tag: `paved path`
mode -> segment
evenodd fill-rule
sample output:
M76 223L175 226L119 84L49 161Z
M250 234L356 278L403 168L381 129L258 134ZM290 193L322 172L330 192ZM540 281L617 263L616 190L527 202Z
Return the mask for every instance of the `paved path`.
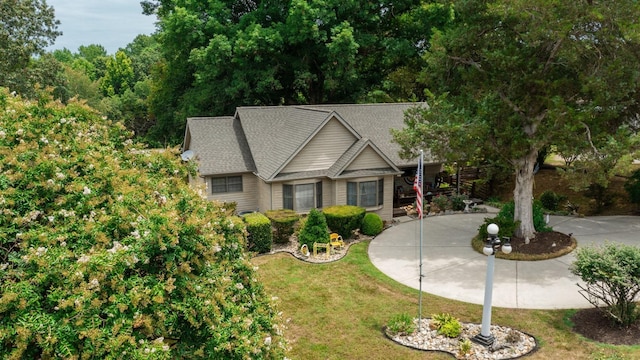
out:
M428 217L423 220L423 291L448 298L476 304L483 304L487 261L485 256L474 251L469 243L486 217L491 217L495 214L464 214ZM531 262L496 259L492 304L497 307L543 309L585 308L592 306L579 294L577 284L581 280L570 273L569 268L575 257L573 253L555 259ZM411 220L394 225L376 237L370 244L368 252L372 263L383 272L395 280L419 290L419 221ZM574 235L578 242L578 246L616 242L640 246L640 217L630 216L609 216L584 218L551 216L549 223L556 231Z

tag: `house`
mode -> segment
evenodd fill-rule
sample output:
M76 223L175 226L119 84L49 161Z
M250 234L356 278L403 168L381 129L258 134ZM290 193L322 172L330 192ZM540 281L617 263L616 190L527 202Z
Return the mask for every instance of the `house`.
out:
M198 177L190 179L191 183L205 183L208 199L236 203L237 212L288 208L304 214L311 209L343 204L357 205L379 214L383 220L392 220L394 207L401 199L415 199L412 184L418 160L404 160L399 157L400 146L392 142L391 128L401 129L404 125L404 112L419 103L395 103L390 104L337 105L311 105L256 107L238 107L234 116L216 117L196 117L187 119L183 150L189 152L198 163ZM425 181L427 186L441 169L441 163L425 159Z

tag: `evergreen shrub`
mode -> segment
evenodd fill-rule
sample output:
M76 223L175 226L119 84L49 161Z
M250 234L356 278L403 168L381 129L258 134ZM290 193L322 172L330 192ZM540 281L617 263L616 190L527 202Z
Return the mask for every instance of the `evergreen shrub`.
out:
M364 235L375 236L382 232L384 225L382 220L378 214L374 213L366 213L363 219L361 230Z
M245 253L245 227L241 219L232 215L218 203L206 201L199 192L189 187L183 179L195 174L196 163L180 161L178 148L151 151L130 140L131 133L121 124L105 120L90 108L72 100L66 106L43 95L32 101L24 101L0 88L0 353L3 359L182 359L284 359L283 323L261 284L257 282L254 269Z
M496 217L492 218L485 218L484 222L479 229L479 234L483 240L487 238L488 234L486 229L489 224L494 223L499 226L499 232L498 236L503 237L512 237L519 222L514 222L515 205L513 201L511 201L503 205ZM537 200L533 202L533 219L535 232L545 232L552 231L552 228L547 225L545 219L544 207L542 206L541 202Z
M255 212L244 215L243 219L246 224L247 234L248 232L247 243L247 247L249 251L253 251L259 253L267 253L271 251L273 241L271 228L272 228L271 220L261 213Z
M354 231L358 229L361 225L366 212L365 208L349 205L335 205L323 209L323 213L326 218L327 225L332 231L341 235L344 239L348 239L352 237Z
M540 196L540 202L544 208L550 211L558 211L561 203L567 199L567 197L556 193L552 190L545 190Z
M281 209L277 210L269 210L264 213L271 221L273 229L273 239L275 243L284 244L288 243L294 232L295 225L300 218L299 214L293 210L287 209Z
M306 244L311 251L315 242L322 243L327 243L330 241L329 234L325 217L322 212L321 212L316 209L312 209L309 213L304 224L304 226L300 231L298 238L299 246Z
M451 207L453 211L462 211L465 209L466 205L463 200L468 200L469 196L465 194L454 194L450 196Z

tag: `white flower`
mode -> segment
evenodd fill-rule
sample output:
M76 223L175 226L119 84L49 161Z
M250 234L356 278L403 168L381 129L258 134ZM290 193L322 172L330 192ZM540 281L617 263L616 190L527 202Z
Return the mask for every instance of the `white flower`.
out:
M55 219L55 217L53 216L48 216L47 219L48 217L49 222L53 223Z
M21 127L20 130L19 128L16 132L16 135L20 136L23 135L24 131Z
M90 257L86 255L82 255L77 261L79 263L85 263L89 262L90 258Z
M7 136L6 135L5 131L1 130L0 131L0 138L4 138L3 139Z
M49 143L48 139L44 138L46 137L41 137L40 141L45 144L48 144Z
M236 283L235 286L238 290L240 290L244 289L244 287L242 283Z
M67 121L67 119L65 118L61 118L60 120L60 124L65 124Z
M47 183L49 186L53 186L55 185L55 181L53 179L49 179L48 178Z
M47 253L48 249L45 247L38 247L38 249L36 251L36 255L38 256L42 256Z
M88 286L88 289L92 290L93 289L99 289L100 285L98 280L95 278L93 278L90 282Z
M83 190L83 195L87 195L91 194L91 190L87 187L85 186Z
M63 173L59 172L56 173L56 178L60 180L61 180L65 179L65 175Z
M270 346L272 342L272 338L269 336L267 336L264 341L264 343L266 346Z
M134 238L138 239L142 238L141 237L138 230L134 230L131 234Z
M4 263L0 264L0 271L6 270L8 266L8 263Z

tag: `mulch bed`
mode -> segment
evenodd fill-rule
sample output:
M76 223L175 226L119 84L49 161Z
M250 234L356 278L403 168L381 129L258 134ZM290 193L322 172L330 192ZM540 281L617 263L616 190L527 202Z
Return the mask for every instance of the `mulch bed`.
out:
M565 234L558 232L553 231L549 232L537 232L535 238L530 240L529 244L525 244L525 238L511 237L511 243L513 253L518 253L535 255L553 253L559 252L562 249L571 246L573 242L570 235Z
M621 328L613 323L600 309L594 308L578 310L571 319L574 324L573 330L578 333L587 338L598 342L616 345L635 345L640 344L640 327L637 323L625 328Z

